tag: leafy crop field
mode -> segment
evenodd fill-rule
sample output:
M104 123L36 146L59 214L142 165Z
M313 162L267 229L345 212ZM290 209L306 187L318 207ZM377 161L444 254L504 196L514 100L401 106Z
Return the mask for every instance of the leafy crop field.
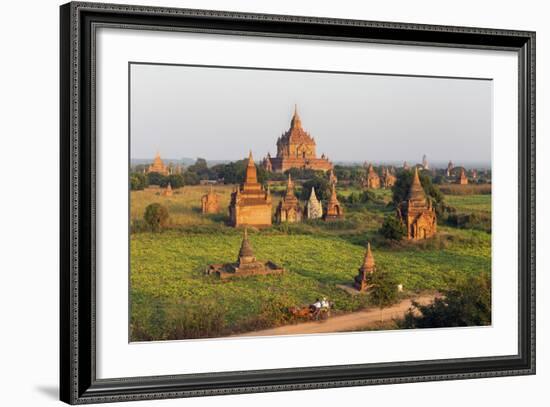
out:
M486 214L491 215L491 195L450 195L446 196L446 202L451 206L456 208L460 212L474 212Z
M417 292L441 290L453 277L491 271L491 234L480 230L462 229L440 225L437 238L419 243L402 242L388 245L377 233L385 215L393 211L386 205L391 199L391 191L375 190L377 201L346 208L346 220L339 222L310 221L298 224L278 225L262 230L249 230L249 238L258 259L272 261L286 268L286 273L278 276L261 276L224 282L203 272L210 263L236 262L243 232L225 225L231 186L214 186L221 199L221 214L204 216L200 212L200 197L209 190L208 186L187 186L175 192L174 197L164 197L154 190L132 191L130 220L140 219L147 205L153 202L164 203L170 214L170 226L161 233L140 232L131 234L131 286L130 291L131 339L135 341L211 337L215 337L292 323L287 307L306 305L325 295L333 302L335 313L355 311L370 306L368 295L351 295L337 286L351 283L363 258L366 242L370 240L378 269L394 275L405 290L404 296ZM462 211L482 211L490 214L491 195L446 196L448 203ZM274 190L274 210L279 198L279 191ZM353 191L342 188L337 192L345 196Z

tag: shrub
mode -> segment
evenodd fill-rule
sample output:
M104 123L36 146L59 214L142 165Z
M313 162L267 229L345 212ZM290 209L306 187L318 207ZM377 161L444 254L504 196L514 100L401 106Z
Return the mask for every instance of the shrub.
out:
M406 229L404 224L399 220L395 214L392 214L385 217L382 227L379 229L379 233L387 239L394 240L400 240L404 237L406 233Z
M444 290L443 297L435 299L433 303L423 306L413 301L413 308L406 314L405 319L399 324L404 328L425 328L444 327L477 326L489 325L491 321L491 281L488 273L482 273L475 276L471 276L453 281L453 287Z
M489 215L474 213L451 213L447 218L447 224L456 227L466 229L471 229L482 230L487 232L491 232L492 227L491 222L491 218Z
M452 184L442 185L440 188L441 192L448 195L491 195L492 184L480 183L478 184L472 184L464 185Z
M371 303L381 308L394 304L397 300L398 297L397 282L396 278L391 274L382 270L380 268L368 276L367 281L371 287L369 291Z
M376 195L370 190L359 192L353 192L346 197L338 195L338 198L340 201L348 204L353 206L356 205L364 204L368 202L372 202L376 201Z
M147 206L145 210L144 217L145 221L152 231L157 232L167 225L169 219L169 215L168 211L165 206L158 203L154 203Z

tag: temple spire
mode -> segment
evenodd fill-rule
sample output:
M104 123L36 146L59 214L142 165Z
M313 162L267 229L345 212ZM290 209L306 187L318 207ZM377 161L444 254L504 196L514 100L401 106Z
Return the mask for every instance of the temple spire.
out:
M295 104L294 114L293 115L291 123L291 127L298 128L302 127L301 126L301 121L297 108L297 104Z
M249 155L245 178L245 183L257 183L257 173L251 150L250 149Z
M420 181L418 171L418 167L415 167L412 183L409 192L408 199L412 201L417 201L425 203L425 193Z
M241 247L239 253L238 263L241 264L250 263L254 261L255 261L253 250L249 242L248 237L247 228L244 229L243 239L241 245Z
M368 242L363 264L364 269L372 272L374 268L375 264L374 258L372 253L371 248L370 242Z

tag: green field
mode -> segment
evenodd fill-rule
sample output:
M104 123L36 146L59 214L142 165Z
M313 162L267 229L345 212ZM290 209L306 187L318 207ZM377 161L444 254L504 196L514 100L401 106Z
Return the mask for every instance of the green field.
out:
M276 225L267 229L249 231L249 238L258 259L274 261L288 271L281 276L261 276L225 282L203 273L209 264L236 261L243 233L226 225L229 196L233 186L214 186L221 198L221 212L217 215L202 216L200 212L200 196L209 190L207 186L185 186L172 197L162 197L156 190L131 191L131 220L140 219L147 204L160 201L168 208L171 219L169 227L160 233L139 232L131 234L131 340L154 340L220 336L285 324L293 322L286 311L288 307L309 304L322 295L333 301L335 313L355 311L369 306L369 295L351 295L336 285L351 283L362 261L366 243L370 241L378 268L392 274L405 289L403 295L442 289L453 276L491 271L491 234L480 230L462 229L440 225L437 237L424 242L389 244L377 233L385 215L393 211L385 204L391 200L391 191L375 191L377 201L346 209L346 219L341 222L308 221L300 224ZM446 197L447 202L461 212L482 211L490 215L491 195L455 195ZM338 192L344 196L352 191L340 188ZM274 209L279 198L274 189Z
M446 196L446 201L450 206L455 207L457 211L464 212L473 212L477 213L491 215L491 194L488 195L450 195Z

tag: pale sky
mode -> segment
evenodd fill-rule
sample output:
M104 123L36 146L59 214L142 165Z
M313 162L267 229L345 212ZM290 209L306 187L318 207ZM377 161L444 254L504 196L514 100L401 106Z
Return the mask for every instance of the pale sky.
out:
M431 162L452 160L456 164L479 163L490 164L492 140L492 80L432 78L285 71L131 64L131 159L152 158L157 150L164 158L202 157L208 160L234 160L244 158L250 149L258 160L268 152L275 156L277 138L288 129L293 111L296 103L304 128L316 139L318 156L324 153L333 161L383 162L398 161L420 162L424 153Z

